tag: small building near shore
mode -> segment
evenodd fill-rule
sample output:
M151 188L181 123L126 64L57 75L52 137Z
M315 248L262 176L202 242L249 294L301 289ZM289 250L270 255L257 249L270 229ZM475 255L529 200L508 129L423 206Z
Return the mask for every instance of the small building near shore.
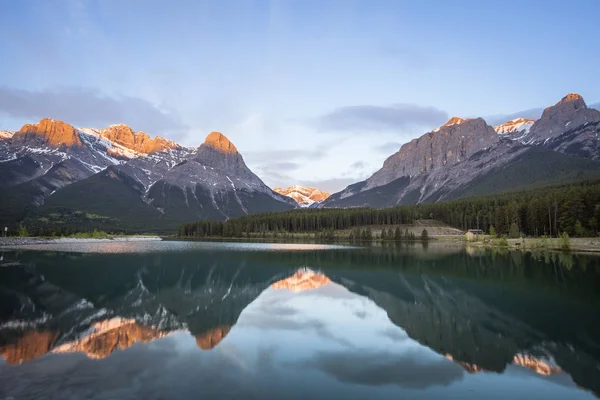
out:
M467 241L470 241L475 240L476 237L484 234L484 231L480 229L470 229L465 233L465 237Z

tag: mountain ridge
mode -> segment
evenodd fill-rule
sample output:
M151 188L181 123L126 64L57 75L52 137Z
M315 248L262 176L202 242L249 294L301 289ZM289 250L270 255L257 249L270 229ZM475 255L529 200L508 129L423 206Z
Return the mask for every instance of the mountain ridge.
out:
M8 223L17 221L37 213L37 220L48 220L47 213L71 215L77 212L104 216L104 226L108 229L126 230L126 226L118 220L137 225L125 210L130 207L133 215L143 216L151 221L147 225L175 229L178 223L192 219L226 219L255 212L266 212L293 208L297 206L293 200L274 192L246 166L241 154L224 134L216 132L208 134L205 141L196 148L185 147L160 137L151 138L143 132L136 132L124 124L116 124L104 129L78 128L61 121L43 119L40 123L26 125L13 135L3 135L0 141L0 175L4 178L0 186L6 189L0 195L0 221ZM125 207L121 207L124 198L129 199ZM104 192L98 192L98 188L103 188ZM112 220L113 225L105 224Z
M568 94L554 105L546 108L539 120L535 121L522 118L517 118L492 128L482 118L465 120L454 117L439 128L403 145L400 150L386 159L382 167L366 180L349 186L323 202L319 207L337 207L370 206L379 207L441 201L462 197L462 192L477 191L471 184L486 177L492 180L502 175L502 171L511 165L519 165L520 175L513 178L515 183L519 181L523 173L534 172L548 184L561 182L568 174L564 174L564 168L573 170L573 176L579 176L582 172L588 179L597 176L600 157L600 112L587 106L580 95ZM547 171L539 171L533 159L528 160L527 155L537 148L545 149L550 159L558 157L558 163L547 165Z

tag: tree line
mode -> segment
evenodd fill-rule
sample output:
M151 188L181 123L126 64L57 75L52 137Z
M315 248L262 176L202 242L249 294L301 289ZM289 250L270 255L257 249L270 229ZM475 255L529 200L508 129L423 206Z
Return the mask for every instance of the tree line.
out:
M250 215L224 221L201 221L184 224L179 227L179 235L185 237L242 237L246 235L266 233L311 233L332 230L351 230L356 227L373 226L392 226L410 224L422 219L435 219L462 230L479 229L501 236L552 236L557 237L564 232L571 236L594 236L598 234L600 217L600 180L554 186L533 190L514 192L492 196L478 197L439 203L399 206L381 209L365 208L333 208L301 209Z

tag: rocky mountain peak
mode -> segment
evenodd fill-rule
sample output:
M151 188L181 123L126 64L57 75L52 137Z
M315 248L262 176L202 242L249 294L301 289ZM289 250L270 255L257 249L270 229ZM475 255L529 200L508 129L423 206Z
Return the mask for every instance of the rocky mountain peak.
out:
M437 132L441 130L442 128L455 125L461 124L465 122L466 120L459 117L453 116L455 117L450 118L447 122L440 127L433 130L432 132Z
M294 292L301 292L316 289L328 284L332 281L321 272L316 272L308 268L300 268L291 276L285 279L279 280L271 285L272 289L287 290Z
M0 130L0 140L7 140L12 138L14 134L14 132L4 131L6 130Z
M285 188L277 188L273 189L273 191L282 195L289 197L293 199L302 207L308 207L316 202L320 202L326 199L330 196L330 193L324 192L314 188L296 185Z
M586 109L587 106L582 96L578 94L569 93L553 106L547 107L544 111L542 118L544 118L544 113L548 117L554 116L559 113L563 114L570 113L579 109Z
M596 110L588 108L582 96L577 94L569 93L554 105L545 109L540 119L531 126L529 141L534 142L545 141L549 139L557 137L568 131L588 123L600 120L600 112Z
M584 105L585 103L583 98L581 95L574 93L569 93L562 99L561 100L559 103L570 102L582 102Z
M180 146L176 143L158 136L154 138L152 138L144 132L136 132L129 126L122 124L117 124L109 126L108 128L100 130L100 135L110 141L140 153L149 154L155 152L162 151L178 147Z
M465 120L459 117L453 116L455 117L450 118L450 120L446 122L443 126L449 126L463 123Z
M229 140L226 136L219 132L211 132L206 138L204 144L224 153L230 154L231 153L238 153L237 148Z
M197 347L203 350L211 350L221 342L227 335L231 329L231 326L226 325L222 325L215 328L211 329L204 333L195 335Z
M445 125L437 130L444 133L440 134L433 131L404 144L399 151L388 158L384 163L383 167L367 180L367 184L361 190L366 190L387 184L401 177L412 177L424 173L428 173L439 168L448 167L464 161L477 152L491 146L499 140L497 133L482 118L464 119L452 119L448 123L452 125Z
M31 140L39 140L45 145L56 146L79 147L83 145L76 129L72 126L62 121L47 118L43 118L38 124L25 124L15 135L18 142L25 145Z

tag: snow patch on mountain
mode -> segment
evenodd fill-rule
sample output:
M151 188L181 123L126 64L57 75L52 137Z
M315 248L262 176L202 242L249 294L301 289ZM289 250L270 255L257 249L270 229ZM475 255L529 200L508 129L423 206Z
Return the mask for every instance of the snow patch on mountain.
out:
M298 185L294 185L287 188L277 188L273 189L273 191L282 195L289 197L293 199L302 207L308 207L316 203L320 202L324 200L330 196L330 194L319 190L315 188L307 187Z
M500 135L509 135L517 133L528 134L531 127L535 122L535 120L523 118L516 118L505 123L494 127L495 131ZM511 139L518 140L512 136Z
M0 130L0 140L6 140L12 138L14 134L14 132L4 131L6 130Z

